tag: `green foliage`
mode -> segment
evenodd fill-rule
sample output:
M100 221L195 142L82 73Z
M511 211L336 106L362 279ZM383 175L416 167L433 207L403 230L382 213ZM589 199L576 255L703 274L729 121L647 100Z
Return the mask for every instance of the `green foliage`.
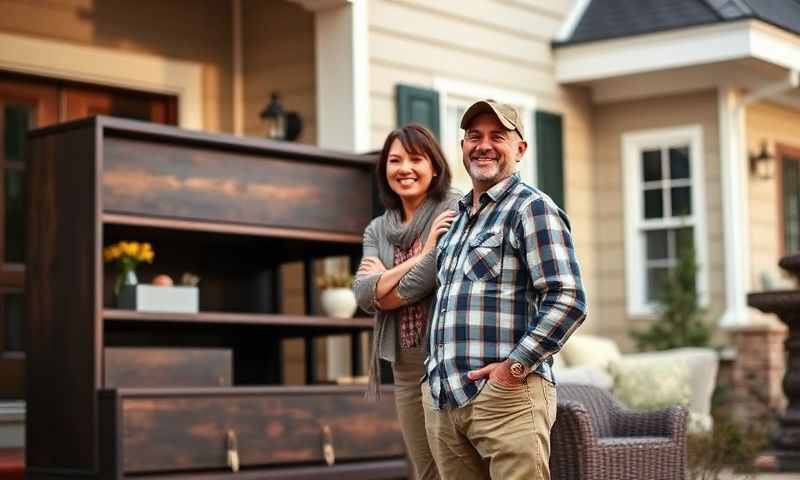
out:
M739 473L753 473L755 469L754 463L759 454L763 452L768 443L770 426L768 422L758 423L748 428L734 418L730 408L719 406L711 413L714 417L714 427L713 432L698 434L690 434L688 438L688 456L689 476L690 480L718 480L729 477L722 475L723 471L733 470ZM743 479L754 478L751 476L738 476Z
M709 346L713 329L703 320L704 311L700 308L695 282L697 267L694 250L690 247L679 248L680 253L677 266L670 270L659 300L660 317L645 330L633 330L629 331L640 351L659 350L691 346Z
M338 273L334 274L328 274L317 276L317 285L320 289L343 288L351 288L354 278L354 276L348 273Z

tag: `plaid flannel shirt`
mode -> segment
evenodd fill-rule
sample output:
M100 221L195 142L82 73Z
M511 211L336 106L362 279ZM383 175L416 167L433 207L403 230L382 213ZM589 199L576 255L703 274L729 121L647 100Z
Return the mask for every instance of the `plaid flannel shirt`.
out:
M587 305L567 216L547 195L525 183L516 174L495 185L481 196L479 210L471 215L472 191L460 200L458 216L450 229L440 240L437 250L437 288L435 305L432 311L426 370L434 403L438 408L464 406L483 389L486 380L473 381L467 378L468 371L510 358L529 367L553 383L552 357L585 318Z

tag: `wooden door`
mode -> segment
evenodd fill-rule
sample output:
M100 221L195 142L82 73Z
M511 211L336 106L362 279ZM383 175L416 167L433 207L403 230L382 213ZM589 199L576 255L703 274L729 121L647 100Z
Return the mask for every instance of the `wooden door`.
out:
M22 332L24 322L23 299L26 247L25 232L25 219L27 215L24 198L25 170L25 147L27 130L56 123L99 114L170 124L176 124L177 101L174 97L121 90L81 84L71 84L48 79L0 73L0 402L8 400L20 400L24 398L24 360L26 347Z

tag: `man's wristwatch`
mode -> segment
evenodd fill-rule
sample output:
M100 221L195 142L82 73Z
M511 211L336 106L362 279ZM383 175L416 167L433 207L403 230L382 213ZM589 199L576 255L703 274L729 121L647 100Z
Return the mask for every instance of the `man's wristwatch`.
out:
M509 369L512 376L519 379L522 379L528 376L529 368L525 366L521 363L517 361L510 361L510 365Z

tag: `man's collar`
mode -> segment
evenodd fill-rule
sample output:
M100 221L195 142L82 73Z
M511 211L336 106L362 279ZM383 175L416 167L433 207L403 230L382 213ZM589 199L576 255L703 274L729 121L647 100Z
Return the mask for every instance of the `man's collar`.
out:
M490 201L499 202L505 195L508 191L521 181L519 172L517 172L508 177L503 179L481 195L480 202L482 204ZM459 200L459 209L462 211L467 210L472 208L474 190L471 190Z

